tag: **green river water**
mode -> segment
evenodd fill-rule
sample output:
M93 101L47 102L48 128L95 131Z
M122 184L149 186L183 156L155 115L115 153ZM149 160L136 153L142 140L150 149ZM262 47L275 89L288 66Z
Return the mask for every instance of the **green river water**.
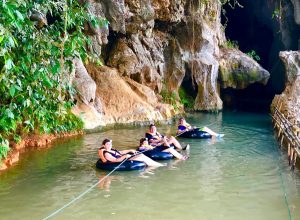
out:
M120 172L115 172L85 195L69 206L63 209L50 219L103 219L107 220L122 219L158 219L187 220L191 219L204 220L267 220L300 219L300 175L297 167L294 173L290 171L285 150L281 150L275 140L270 117L264 114L233 112L224 112L217 115L199 113L188 115L187 121L196 126L208 125L211 129L225 134L224 139L204 140L180 139L184 144L190 143L191 147L190 151L184 153L191 157L185 161L166 161L167 166L154 169L148 169L140 171ZM113 140L113 145L119 149L135 148L148 127L135 127L127 129L115 129L58 142L50 148L27 152L21 155L21 160L12 168L0 175L0 220L13 219L43 219L88 189L109 172L94 169L97 158L97 150L103 139L107 137ZM158 129L161 133L174 134L177 126L173 125L158 125Z

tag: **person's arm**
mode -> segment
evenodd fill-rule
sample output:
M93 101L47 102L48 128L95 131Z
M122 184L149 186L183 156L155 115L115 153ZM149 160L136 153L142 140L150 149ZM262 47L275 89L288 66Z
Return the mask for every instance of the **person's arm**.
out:
M123 150L118 152L122 154L122 155L130 153L134 153L133 154L137 152L136 150L131 149L129 150Z
M177 135L183 132L185 130L182 130L178 128L176 132Z
M192 130L193 129L193 125L192 127L189 123L186 123L186 126L185 124L187 132L188 130Z
M149 139L149 144L152 145L156 145L154 146L158 145L162 143L162 141L158 139Z
M108 161L113 162L120 162L127 158L131 157L131 155L127 154L120 156L122 157L117 158L113 157L110 153L106 152L105 155L105 157Z

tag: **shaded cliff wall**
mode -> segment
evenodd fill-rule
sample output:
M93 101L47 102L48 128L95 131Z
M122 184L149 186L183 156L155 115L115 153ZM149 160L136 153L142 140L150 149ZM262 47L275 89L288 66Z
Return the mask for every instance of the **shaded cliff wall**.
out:
M226 36L232 40L238 41L239 49L245 53L254 50L260 57L259 63L271 74L270 79L266 87L256 86L251 86L249 91L245 90L236 94L237 98L245 100L257 92L264 95L259 97L261 101L270 103L275 94L281 93L285 87L285 69L284 64L279 57L279 52L286 50L298 50L299 48L300 29L299 20L299 16L300 12L299 7L300 2L293 0L286 0L282 1L276 0L267 0L269 1L259 0L255 1L239 0L239 3L244 6L243 8L237 7L234 10L228 6L225 8L227 12L226 14L228 21L226 29ZM226 21L226 17L222 18L224 24ZM269 104L265 105L265 107L269 109Z

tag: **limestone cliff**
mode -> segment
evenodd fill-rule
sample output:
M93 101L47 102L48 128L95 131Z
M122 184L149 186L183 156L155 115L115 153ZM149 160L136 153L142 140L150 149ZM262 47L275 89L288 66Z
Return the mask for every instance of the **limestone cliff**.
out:
M191 87L186 89L196 92L194 110L214 111L223 109L218 87L230 87L242 89L255 82L265 83L269 77L269 73L257 64L253 59L238 51L226 49L226 40L220 19L221 15L221 3L217 0L202 1L198 0L107 0L96 1L89 0L89 7L91 12L99 16L106 17L110 23L109 27L95 28L87 24L87 30L93 42L89 49L97 52L103 61L104 66L100 67L92 64L84 66L79 64L75 75L74 82L80 92L73 113L82 114L87 128L92 128L110 123L127 123L137 121L153 121L167 119L184 110L179 102L178 90L184 80L189 80ZM162 104L162 98L160 94L162 90L166 91L170 94L175 94L177 101L176 105ZM82 85L82 78L85 74L89 86Z
M286 87L283 93L279 95L276 95L272 103L271 109L274 113L275 107L280 107L280 111L293 123L300 125L300 99L299 101L300 93L300 51L284 51L280 53L280 57L284 63L286 70Z
M285 89L282 94L275 96L272 103L271 107L271 111L274 112L275 108L281 106L280 111L289 119L292 124L296 123L300 127L300 99L299 101L300 93L300 51L299 53L300 45L300 2L296 0L292 0L288 1L284 1L281 5L281 1L275 1L270 3L274 5L274 7L278 9L277 18L280 25L280 29L279 33L283 46L282 51L278 54L283 63L285 68ZM298 50L299 51L293 51L291 50Z

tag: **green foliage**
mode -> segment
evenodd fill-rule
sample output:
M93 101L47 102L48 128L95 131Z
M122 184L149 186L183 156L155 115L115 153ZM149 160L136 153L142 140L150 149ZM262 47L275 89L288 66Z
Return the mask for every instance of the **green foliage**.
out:
M72 58L81 57L85 62L93 57L87 53L86 46L92 44L84 33L84 25L87 21L94 25L108 25L107 21L101 18L94 17L88 12L87 5L79 5L78 1L66 0L52 0L48 1L44 0L35 1L23 0L8 0L1 1L0 8L0 91L1 96L0 103L0 143L8 143L7 140L11 140L20 141L22 135L30 132L43 133L63 132L82 129L83 125L81 119L72 114L70 110L73 104L72 99L75 90L70 84L69 73L73 68ZM41 17L46 15L52 19L51 24L42 25L39 20L35 21L30 20L30 16L35 13ZM7 151L7 144L1 144L0 157L6 156Z
M0 142L0 163L1 165L1 160L2 158L6 158L7 154L9 150L9 144L7 140L4 140Z
M175 92L171 92L167 90L165 90L165 89L161 91L160 95L162 96L164 104L165 103L171 104L174 108L176 110L178 109L177 102L176 103L177 97Z
M239 49L238 41L234 41L228 40L226 42L227 47L230 48L235 49Z
M181 102L184 106L185 107L191 109L194 107L195 102L194 98L188 95L184 89L185 88L180 87L179 90L179 95Z
M228 5L232 8L234 9L234 8L238 6L239 7L243 8L243 6L237 1L239 0L219 0L222 6L227 5Z
M281 16L281 12L280 8L275 8L275 10L274 10L272 15L272 19L279 19L279 21L281 17L280 14Z
M246 53L246 54L253 59L257 61L261 60L260 59L259 55L257 54L255 50L252 50Z
M237 7L243 8L243 4L242 6L238 1L239 0L219 0L220 3L222 7L222 11L221 9L223 15L225 19L224 25L223 25L225 29L228 23L228 19L226 15L226 11L224 7L224 6L228 5L233 9L235 9Z

